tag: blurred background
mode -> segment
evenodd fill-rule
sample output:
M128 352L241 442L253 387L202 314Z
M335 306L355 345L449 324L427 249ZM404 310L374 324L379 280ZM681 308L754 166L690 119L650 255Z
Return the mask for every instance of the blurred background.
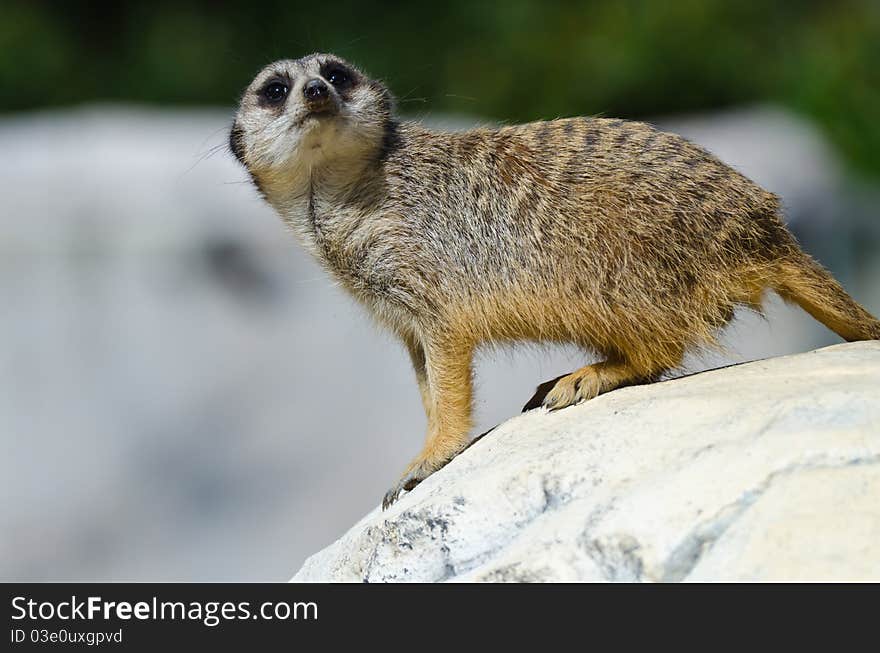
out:
M874 314L880 306L880 2L550 2L535 0L427 3L359 1L142 2L92 3L3 0L0 11L0 300L0 580L284 580L372 508L422 443L425 421L406 354L318 269L259 198L225 148L237 96L264 63L323 50L346 57L391 86L404 116L447 127L595 114L647 120L693 139L784 199L789 224L804 245ZM576 351L514 351L480 359L477 371L479 432L518 412L536 384L584 364ZM680 372L808 349L839 341L805 314L770 298L766 319L743 313L724 335L727 354L690 358Z

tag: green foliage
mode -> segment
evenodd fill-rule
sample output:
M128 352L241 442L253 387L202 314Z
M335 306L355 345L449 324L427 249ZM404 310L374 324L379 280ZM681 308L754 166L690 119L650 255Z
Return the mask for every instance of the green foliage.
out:
M442 3L353 0L316 2L252 0L248 3L135 1L110 5L5 1L0 8L0 110L12 111L100 100L179 104L194 103L232 104L256 70L272 59L298 56L316 50L337 52L387 80L407 114L434 111L461 112L510 122L582 113L640 117L708 109L764 100L782 103L817 120L852 162L863 170L880 175L880 14L878 0L852 0L837 2L741 2L710 0L578 2L449 0Z

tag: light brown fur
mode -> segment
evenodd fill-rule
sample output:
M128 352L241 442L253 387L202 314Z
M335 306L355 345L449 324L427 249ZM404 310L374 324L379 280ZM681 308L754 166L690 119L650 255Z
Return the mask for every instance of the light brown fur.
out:
M276 62L259 74L245 94L230 137L231 147L264 195L320 262L404 344L411 357L428 421L427 444L383 500L385 505L445 464L467 445L472 422L472 357L482 344L529 341L572 343L606 358L559 379L542 400L546 408L563 408L627 384L649 381L679 364L686 349L709 345L740 304L759 309L766 290L774 290L849 340L880 338L880 323L852 300L832 277L800 249L780 218L778 199L691 142L638 122L592 118L573 118L457 133L440 133L394 119L390 95L384 87L333 55L312 55L299 60ZM329 94L316 115L302 93L307 80L325 80ZM266 105L267 83L281 79L289 93L281 106ZM347 76L348 83L329 83Z

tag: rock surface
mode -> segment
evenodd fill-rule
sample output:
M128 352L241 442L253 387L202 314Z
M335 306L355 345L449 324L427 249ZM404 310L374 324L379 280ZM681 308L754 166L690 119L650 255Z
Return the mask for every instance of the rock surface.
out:
M292 581L671 581L880 580L880 341L839 345L797 355L760 361L646 386L621 389L581 405L553 413L537 409L502 424L384 513L375 509L336 542L308 559Z

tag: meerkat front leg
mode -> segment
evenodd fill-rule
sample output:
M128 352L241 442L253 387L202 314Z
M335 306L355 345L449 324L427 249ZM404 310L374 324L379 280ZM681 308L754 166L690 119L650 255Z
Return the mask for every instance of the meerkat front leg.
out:
M409 490L450 461L453 457L466 447L472 423L472 369L473 345L463 339L445 337L425 343L424 351L427 392L422 393L428 397L431 409L427 409L429 426L426 443L419 455L412 461L400 479L386 494L382 503L384 509L390 506L397 498L401 490Z

